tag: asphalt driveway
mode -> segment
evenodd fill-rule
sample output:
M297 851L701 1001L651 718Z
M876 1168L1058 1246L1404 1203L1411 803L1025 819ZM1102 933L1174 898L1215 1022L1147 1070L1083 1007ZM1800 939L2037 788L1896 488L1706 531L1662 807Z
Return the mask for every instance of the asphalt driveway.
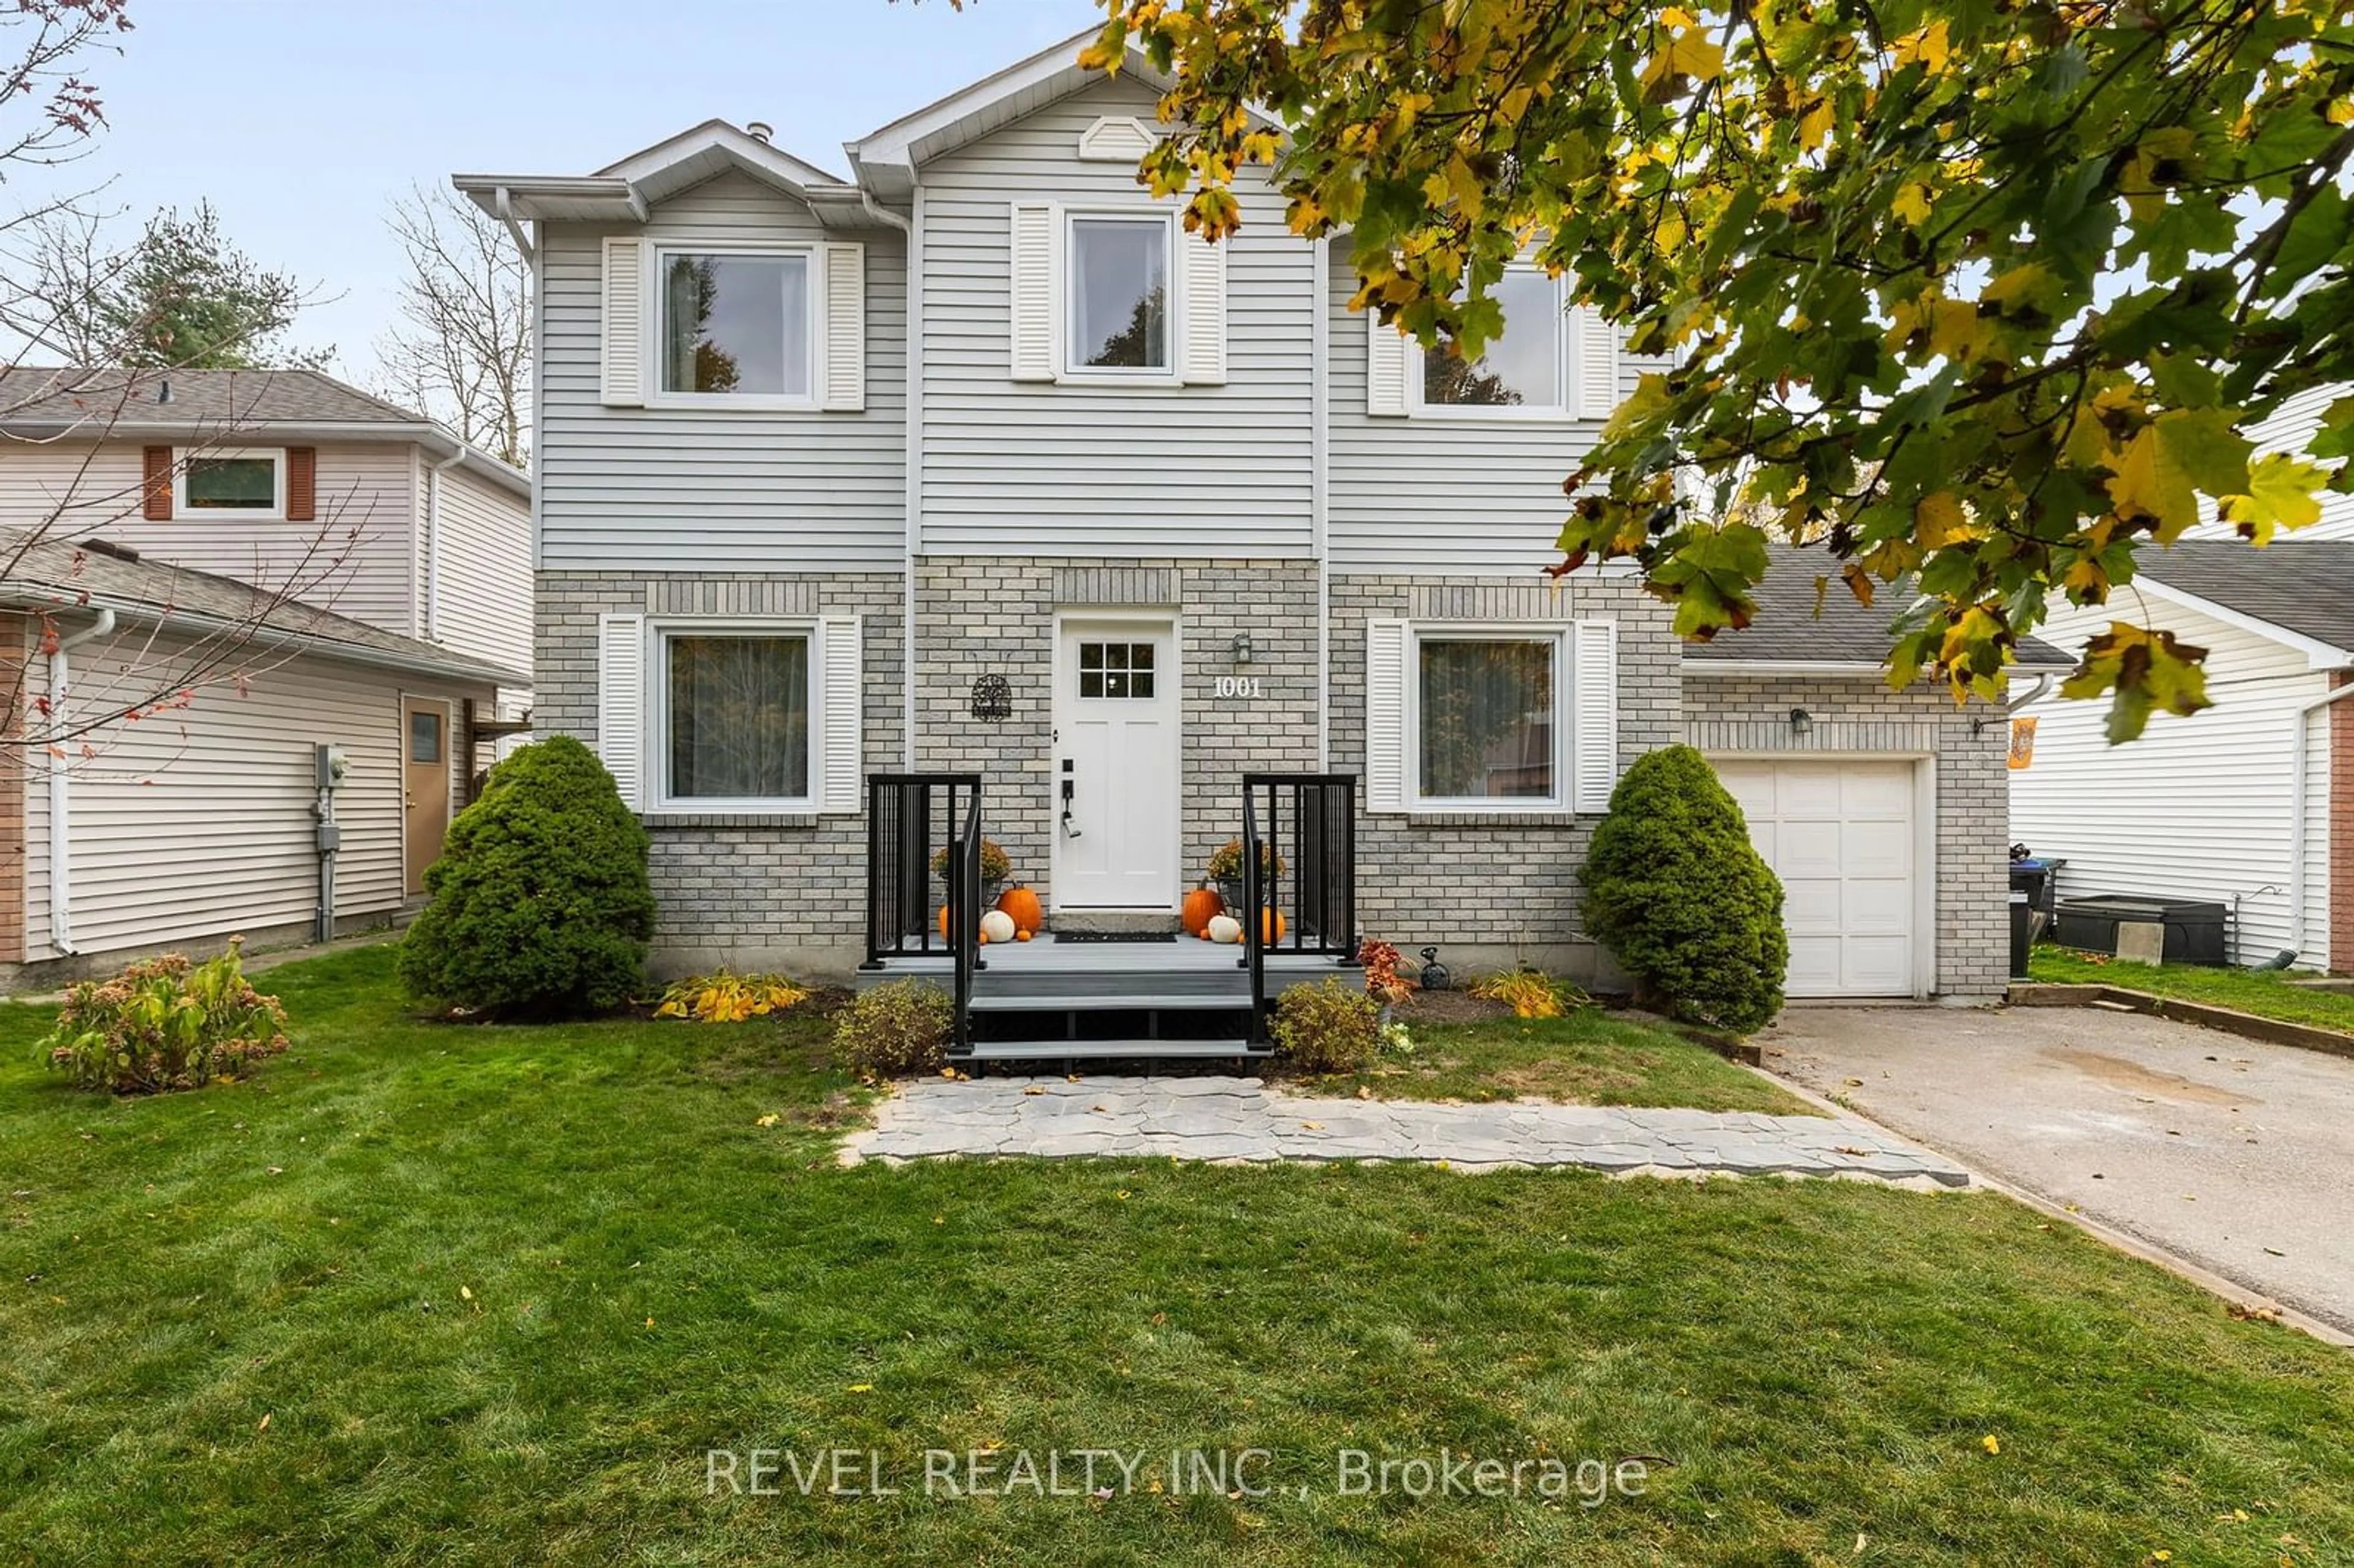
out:
M2064 1204L2354 1334L2354 1061L2134 1014L2081 1008L1987 1009L1797 1007L1759 1039L1766 1066L2020 1188Z

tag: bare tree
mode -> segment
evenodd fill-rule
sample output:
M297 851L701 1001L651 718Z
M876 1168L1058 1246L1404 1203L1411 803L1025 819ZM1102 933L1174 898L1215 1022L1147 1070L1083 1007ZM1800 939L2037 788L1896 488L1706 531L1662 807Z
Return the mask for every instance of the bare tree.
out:
M533 367L529 279L523 260L488 214L449 193L415 188L397 204L387 224L406 252L409 271L399 291L400 323L377 344L380 390L393 399L441 418L468 441L520 468L528 464L526 436Z

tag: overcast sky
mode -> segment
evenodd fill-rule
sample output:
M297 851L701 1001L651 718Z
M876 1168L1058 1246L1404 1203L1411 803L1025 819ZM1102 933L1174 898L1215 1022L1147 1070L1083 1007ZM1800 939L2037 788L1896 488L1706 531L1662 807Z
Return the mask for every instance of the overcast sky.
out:
M837 174L847 173L840 144L1081 29L1102 15L1089 0L972 0L960 14L942 0L131 0L135 30L122 37L121 57L92 55L83 70L101 89L111 124L94 154L60 177L111 181L101 200L135 218L161 206L214 202L228 234L261 264L292 272L332 297L304 314L298 340L337 346L341 374L365 381L373 365L373 343L389 321L401 260L382 223L391 201L414 182L440 184L454 172L583 174L710 117L770 122L779 145ZM37 194L28 184L0 193L13 207Z

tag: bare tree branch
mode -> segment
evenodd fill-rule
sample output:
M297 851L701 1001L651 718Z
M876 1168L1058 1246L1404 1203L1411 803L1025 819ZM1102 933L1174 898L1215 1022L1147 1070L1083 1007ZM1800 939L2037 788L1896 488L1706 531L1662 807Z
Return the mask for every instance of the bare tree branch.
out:
M527 270L499 227L475 206L449 194L413 187L409 196L398 202L387 225L403 247L410 270L400 290L400 322L377 344L379 389L388 397L441 418L468 441L518 467L528 466L526 435L532 385L531 308Z

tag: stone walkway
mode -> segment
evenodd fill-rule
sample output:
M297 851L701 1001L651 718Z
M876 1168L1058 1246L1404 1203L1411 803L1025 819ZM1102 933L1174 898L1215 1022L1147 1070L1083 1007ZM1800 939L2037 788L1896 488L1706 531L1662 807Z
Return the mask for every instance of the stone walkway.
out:
M1228 1076L1108 1077L1073 1082L1061 1077L916 1080L876 1106L876 1126L852 1136L843 1150L845 1163L953 1156L1138 1156L1229 1161L1362 1160L1441 1162L1463 1172L1575 1165L1618 1173L1845 1176L1917 1185L1967 1186L1968 1175L1953 1162L1854 1118L1567 1106L1526 1102L1458 1105L1309 1097L1270 1089L1259 1079Z

